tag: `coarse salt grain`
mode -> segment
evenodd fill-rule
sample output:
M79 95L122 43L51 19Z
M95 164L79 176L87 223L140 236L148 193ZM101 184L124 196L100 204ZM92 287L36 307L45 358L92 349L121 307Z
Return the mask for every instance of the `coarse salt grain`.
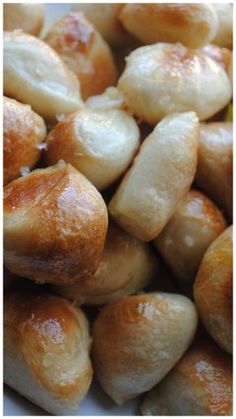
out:
M58 114L56 115L56 119L59 123L60 122L65 120L65 115L63 114Z
M184 240L186 245L189 247L192 247L194 245L194 241L192 237L190 236L185 236Z
M37 148L40 150L45 150L46 152L47 148L47 144L45 143L41 143L37 145Z
M30 168L27 166L22 167L20 168L20 172L22 176L27 176L30 172Z

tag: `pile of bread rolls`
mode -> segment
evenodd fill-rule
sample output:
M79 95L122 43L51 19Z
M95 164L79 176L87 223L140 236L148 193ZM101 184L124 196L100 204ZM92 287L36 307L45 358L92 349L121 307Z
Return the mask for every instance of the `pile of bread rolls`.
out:
M5 3L4 8L4 96L3 105L4 145L4 383L53 415L77 415L94 377L114 403L120 405L139 396L139 415L232 415L232 150L233 146L232 113L232 4L180 3L74 4L68 14L53 23L44 37L39 36L44 24L44 5L32 3Z

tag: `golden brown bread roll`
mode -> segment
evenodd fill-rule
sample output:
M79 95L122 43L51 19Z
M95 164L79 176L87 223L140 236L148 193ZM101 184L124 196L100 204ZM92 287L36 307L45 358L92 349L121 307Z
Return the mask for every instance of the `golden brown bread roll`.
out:
M211 243L226 227L226 223L224 217L215 205L203 194L195 190L190 190L186 196L181 200L176 211L164 229L154 242L155 245L173 272L175 277L178 278L184 289L191 290L193 281L196 276L200 262L206 250Z
M218 47L217 45L212 44L208 44L199 50L203 53L211 58L219 64L222 68L228 72L232 58L232 53L229 49L225 48Z
M29 105L24 105L12 99L4 97L3 102L3 148L4 170L4 184L6 184L20 176L22 168L27 167L30 169L36 164L40 157L44 146L43 141L46 135L46 127L42 118L33 111Z
M55 287L56 291L63 296L72 300L76 300L77 304L99 305L103 305L135 293L146 286L150 280L158 270L159 264L158 259L147 244L140 241L129 235L114 223L110 221L103 255L97 271L83 284L64 287Z
M15 31L4 33L3 47L4 59L4 94L14 98L24 103L31 105L34 110L46 119L55 119L57 114L67 114L81 108L83 105L80 95L80 88L79 83L76 77L69 69L53 49L41 40L23 32Z
M75 11L82 11L86 17L95 27L101 34L104 39L113 47L119 47L123 45L127 45L130 40L130 36L124 29L118 17L121 10L124 4L119 4L97 3L93 4L89 3L85 4L78 3L73 5L72 10Z
M62 59L76 75L80 82L81 90L81 94L84 100L89 96L102 93L104 89L115 84L116 80L116 70L111 51L106 43L101 36L91 24L87 21L82 13L70 13L55 23L45 38L45 41L59 54Z
M213 3L212 6L214 9L217 15L218 21L218 29L214 38L212 42L221 47L230 48L232 48L233 38L233 2L231 3Z
M85 280L95 272L102 256L107 227L107 211L106 206L100 194L86 178L70 165L63 164L43 169L35 170L25 177L17 179L6 186L4 190L4 257L6 267L12 272L41 283L46 282L62 285L66 285Z
M128 107L135 115L151 125L155 124L167 115L176 112L195 111L200 120L205 120L215 114L226 106L230 101L232 94L230 83L226 72L214 61L198 50L192 50L187 48L180 44L172 44L158 43L153 45L141 47L132 52L127 58L127 64L125 69L118 82L118 88L124 96Z
M233 229L231 225L212 243L205 253L200 266L194 285L194 298L200 317L209 333L222 348L232 354L232 277L233 273L232 260L233 255L232 240Z
M48 412L55 415L68 415L77 413L80 403L88 391L92 378L92 368L89 356L91 340L89 336L88 323L82 311L78 308L73 307L69 302L59 297L47 294L35 294L28 292L19 292L6 295L4 310L4 382L22 395Z
M181 295L164 293L151 293L128 297L105 306L96 319L93 331L93 346L92 350L94 370L97 378L105 391L117 404L121 404L152 388L156 384L170 371L186 350L192 341L197 325L197 314L194 306L190 299Z
M227 215L231 218L232 214L232 203L233 177L232 173L233 169L233 126L231 122L213 122L215 123L201 124L200 127L200 137L197 170L195 180L196 185L202 190L225 211Z
M148 4L139 4L129 3L124 6L121 11L119 17L125 28L133 35L145 44L150 44L158 42L167 42L171 43L180 42L185 45L192 48L198 48L210 42L215 37L218 27L218 21L216 13L210 4L205 4L201 3L197 4L176 3L168 4L169 3L162 4L158 3Z
M52 165L62 159L71 164L78 170L100 190L104 189L109 186L123 174L131 162L140 144L140 135L138 126L135 120L125 112L121 110L113 110L99 111L84 109L68 116L54 127L47 137L47 143L46 160L48 165Z
M42 28L44 21L44 5L35 3L3 3L3 23L4 31L12 31L15 29L21 29L25 32L37 36L40 32Z
M195 343L165 378L147 394L141 406L141 411L143 415L152 416L170 416L168 415L181 416L231 416L232 414L232 362L231 357L223 352L212 342L212 341L208 340Z
M117 190L109 204L109 210L112 217L126 230L131 234L140 239L146 241L152 240L158 236L173 214L177 206L179 201L188 191L193 180L197 164L198 130L199 124L195 113L189 112L190 113L174 114L166 118L160 122L149 136L144 141L131 167L122 180Z

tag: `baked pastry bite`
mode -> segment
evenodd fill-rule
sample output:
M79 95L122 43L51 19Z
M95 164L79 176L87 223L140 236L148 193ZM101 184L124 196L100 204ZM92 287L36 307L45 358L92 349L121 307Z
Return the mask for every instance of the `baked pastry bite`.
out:
M116 84L116 70L111 50L100 34L89 22L82 13L74 13L68 14L55 23L49 31L44 39L46 43L54 49L68 66L76 75L80 83L81 93L83 100L92 95L100 94L108 87Z
M55 119L57 114L67 114L84 107L80 95L80 88L79 83L76 77L69 69L53 49L48 46L45 42L31 35L18 31L4 32L3 43L3 52L4 94L24 103L31 105L33 110L45 118L51 120Z
M89 3L78 3L73 5L72 11L79 11L83 12L88 21L92 23L105 40L113 47L118 47L126 45L130 40L130 36L125 30L120 22L119 17L120 12L124 5L120 3L116 4L117 3L97 3L93 4Z
M192 48L198 48L210 42L215 37L218 27L218 21L216 13L211 4L197 3L199 4L175 3L170 4L166 3L142 3L144 4L127 3L121 10L119 17L124 27L134 36L145 44L150 44L158 42L166 42L173 43L180 42L185 45Z
M144 288L156 274L158 285L159 264L159 260L149 245L138 240L128 234L113 222L109 221L108 231L104 250L101 261L96 272L87 280L83 284L64 287L55 287L54 290L61 295L74 301L78 304L93 305L103 305L135 293Z
M232 49L233 39L233 2L231 3L213 3L212 6L214 9L217 15L218 21L218 29L215 37L214 38L212 42L217 45L221 47L230 48Z
M233 127L232 122L213 122L200 125L200 135L197 170L195 178L196 185L220 207L224 210L231 220L232 214L233 175Z
M107 211L105 203L97 190L86 178L70 165L63 163L55 166L32 171L29 175L11 182L4 189L4 259L6 267L12 272L20 276L34 280L39 283L49 282L59 285L66 285L87 280L96 270L102 256L107 228Z
M23 173L26 168L30 169L35 166L41 155L43 150L46 145L43 142L46 136L46 127L43 119L33 111L29 105L25 105L10 98L4 97L3 100L3 157L4 163L3 167L4 171L4 184L6 184L18 177Z
M197 316L195 308L191 300L184 296L176 294L160 293L156 292L131 296L105 306L99 314L94 324L93 331L93 337L92 356L95 375L105 392L119 405L149 390L156 384L161 381L164 377L173 367L187 349L191 342L195 333L197 325Z
M174 214L161 233L156 239L154 243L157 248L174 274L174 277L178 279L182 289L187 290L191 293L192 289L192 285L197 273L202 257L209 246L217 236L221 234L226 227L226 221L221 213L211 200L201 193L195 190L191 189L187 194L180 202Z
M125 69L118 82L118 88L125 98L126 104L128 108L137 117L153 126L164 117L169 114L178 112L195 111L201 121L209 118L221 110L230 102L232 95L232 91L228 76L224 70L214 61L198 50L192 50L180 44L157 43L139 48L133 51L127 58L127 64Z
M221 348L232 354L232 305L233 303L232 298L233 254L233 245L232 241L233 227L230 226L212 243L205 253L200 266L194 285L194 298L199 315L207 330Z
M195 112L187 112L189 113L174 114L167 117L161 121L144 141L131 167L122 180L110 202L108 207L111 215L117 223L130 233L141 240L148 241L152 240L158 236L174 213L179 202L189 190L195 174L197 161L198 137L199 123Z
M89 353L91 343L87 320L81 309L73 307L71 303L64 299L50 294L27 292L8 293L5 298L4 311L4 382L22 395L48 412L55 415L72 415L77 413L79 405L89 390L93 373Z
M3 3L3 27L4 31L12 31L16 29L21 29L25 32L36 36L40 34L44 21L44 5L35 3Z
M210 339L206 339L194 343L187 352L165 378L147 394L141 406L141 414L148 416L167 416L171 415L178 416L232 416L232 361L231 357L218 348Z
M46 161L48 165L53 165L62 159L71 164L78 170L100 190L107 188L124 173L131 162L140 144L140 134L138 126L135 120L123 110L115 110L98 111L87 109L83 109L68 116L54 127L47 137L47 142Z

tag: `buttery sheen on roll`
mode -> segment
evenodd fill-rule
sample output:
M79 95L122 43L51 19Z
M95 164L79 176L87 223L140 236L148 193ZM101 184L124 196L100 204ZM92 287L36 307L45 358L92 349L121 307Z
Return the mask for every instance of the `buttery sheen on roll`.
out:
M144 46L133 51L127 58L127 62L126 67L118 82L118 88L124 96L128 107L133 114L150 125L154 125L167 115L177 112L195 111L200 120L204 120L209 118L221 110L230 102L232 95L232 91L229 79L225 70L214 61L198 50L189 49L180 44L157 43L152 45Z
M143 415L150 416L185 416L189 417L196 416L232 416L232 399L233 395L232 382L232 358L221 350L210 340L204 338L204 341L196 342L192 346L165 378L147 394L141 406L141 411Z
M107 228L107 209L102 197L93 185L81 174L69 164L64 163L51 167L32 171L29 175L18 179L7 185L4 190L4 259L6 267L12 272L20 276L34 280L41 283L47 282L59 285L66 285L85 280L95 272L102 256Z
M131 234L140 239L146 241L152 240L158 236L173 214L179 202L188 191L194 178L197 161L198 137L199 122L194 111L189 113L175 114L165 118L157 125L153 131L144 141L130 169L126 174L121 182L108 207L111 215L119 224Z
M92 351L94 370L98 380L107 394L119 405L149 390L163 379L181 357L191 343L197 327L197 315L193 302L183 295L156 292L131 296L105 306L96 319L93 330L93 346Z
M56 22L47 34L44 40L48 44L59 54L62 59L77 76L81 87L81 94L84 99L92 95L102 93L106 88L115 84L116 80L116 70L111 50L99 33L85 18L82 13L69 13L60 20Z
M40 294L29 292L18 292L6 294L4 308L4 382L22 395L48 412L55 415L73 415L77 413L79 405L89 390L93 373L89 353L91 342L87 320L81 309L72 306L68 301L59 297L47 294Z
M43 142L46 136L46 127L43 119L31 109L30 105L25 105L10 98L4 97L3 100L3 148L4 170L4 185L8 184L8 183L21 175L21 171L25 168L30 169L36 164L40 157L44 146Z

